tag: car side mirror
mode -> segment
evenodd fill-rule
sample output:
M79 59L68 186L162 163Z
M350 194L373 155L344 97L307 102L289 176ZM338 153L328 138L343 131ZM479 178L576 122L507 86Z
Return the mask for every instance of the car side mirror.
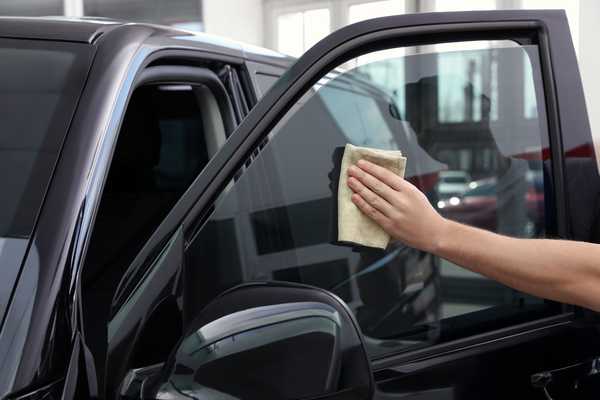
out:
M344 303L329 292L308 286L282 283L243 284L224 293L203 309L169 359L162 365L151 366L130 371L123 382L120 392L123 399L245 399L277 400L313 398L326 399L348 398L369 400L372 396L373 388L369 359L364 349L358 325Z

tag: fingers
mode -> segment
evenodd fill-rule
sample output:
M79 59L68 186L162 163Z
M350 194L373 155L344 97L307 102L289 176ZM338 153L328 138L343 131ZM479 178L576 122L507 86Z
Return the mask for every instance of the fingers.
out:
M354 193L351 198L354 204L366 215L373 220L379 225L384 228L388 227L391 221L390 219L377 209L370 205L362 196L357 193Z
M405 181L399 176L385 168L365 160L359 160L357 164L360 169L364 171L373 176L393 189L399 191L404 187Z
M349 175L357 179L361 183L365 186L369 188L370 190L390 203L393 204L398 192L391 187L374 176L355 166L351 166L348 170Z
M348 185L352 190L355 193L359 194L368 204L382 213L390 218L394 213L394 207L383 198L377 194L372 191L366 186L357 179L353 177L348 177Z

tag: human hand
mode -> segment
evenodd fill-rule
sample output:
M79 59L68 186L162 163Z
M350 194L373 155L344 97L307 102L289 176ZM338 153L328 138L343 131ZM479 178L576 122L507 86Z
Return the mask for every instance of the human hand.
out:
M348 167L348 185L353 192L352 201L359 209L377 223L393 238L399 240L408 245L429 252L435 252L442 237L447 222L431 205L424 194L413 185L399 176L384 168L365 160L359 160L356 166Z

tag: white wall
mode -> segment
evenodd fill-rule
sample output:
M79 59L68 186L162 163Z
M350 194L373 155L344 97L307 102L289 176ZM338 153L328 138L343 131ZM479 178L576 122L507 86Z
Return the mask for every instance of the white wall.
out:
M266 29L269 21L264 21L264 16L269 15L268 11L278 2L288 4L312 2L316 0L203 0L204 23L206 32L261 46L273 45L266 34L271 30ZM569 0L579 2L579 35L578 55L592 131L597 139L598 153L600 155L600 48L597 41L600 36L600 0ZM518 8L523 0L498 0L498 8ZM435 0L421 0L422 4L433 6ZM65 2L76 2L79 0L65 0Z
M263 46L263 0L203 0L203 15L205 31L208 33L218 35L251 44Z
M587 108L593 134L595 139L596 151L597 156L600 155L600 45L598 41L600 37L600 1L596 0L580 0L579 64L587 103Z
M84 15L84 9L83 0L63 0L63 5L64 15L68 17L80 17Z

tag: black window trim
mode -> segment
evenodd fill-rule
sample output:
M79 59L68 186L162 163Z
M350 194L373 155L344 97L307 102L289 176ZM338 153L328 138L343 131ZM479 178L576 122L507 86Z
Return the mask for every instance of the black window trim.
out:
M542 71L543 88L546 95L549 139L552 157L552 170L556 197L558 225L557 236L568 238L566 197L565 193L560 116L557 98L555 70L562 67L569 71L569 58L552 57L552 44L549 39L550 32L548 22L553 21L556 32L552 34L569 33L564 13L555 11L518 11L442 13L387 17L366 21L341 29L311 49L293 65L256 106L229 139L218 154L213 158L150 238L138 256L145 258L168 232L173 232L181 225L185 227L186 247L214 210L214 203L223 189L270 130L310 86L314 84L323 73L349 59L366 47L371 51L390 40L396 46L406 46L472 40L489 40L508 39L528 43L536 39L539 46ZM474 345L483 341L538 329L558 323L570 324L574 318L573 306L564 306L564 313L551 317L489 332L485 334L406 352L389 354L375 361L393 358L397 362L407 357L414 359L424 354L438 354L457 346ZM557 25L556 17L562 18Z
M239 68L239 75L241 86L242 92L245 94L250 110L257 104L259 97L256 91L256 86L253 82L251 69L249 66L248 62L245 62L244 65Z
M234 119L234 113L232 100L223 83L214 72L200 65L208 61L222 63L231 66L235 73L238 69L242 70L241 91L251 90L243 86L251 84L246 81L245 74L247 70L246 64L248 60L206 51L165 48L152 53L142 62L129 91L128 99L123 107L123 113L127 108L131 94L138 88L148 83L157 83L161 81L158 72L147 73L148 70L158 71L158 67L177 68L182 67L182 62L190 68L203 69L211 79L218 79L213 84L221 94L225 94L228 100L226 108L231 107L231 115ZM181 222L165 226L165 220L172 219L174 215L181 219L191 209L194 203L189 197L188 193L192 187L197 186L197 178L169 212L130 264L118 287L113 300L111 316L116 312L146 273L146 269L151 265L155 255L159 253L172 235L176 231L182 226ZM188 75L181 83L193 84L196 77ZM252 89L252 95L250 108L256 104L255 94ZM240 125L235 124L234 129L226 129L228 136ZM199 64L199 66L189 67L188 63ZM176 83L172 81L166 82L162 83ZM107 177L108 170L104 173Z
M225 65L219 74L228 92L235 107L234 108L236 120L236 128L249 111L249 106L245 95L240 85L237 70L229 65Z
M495 349L505 348L555 334L573 327L574 313L566 313L512 326L480 334L422 348L393 353L372 360L372 367L374 372L383 371L390 368L398 369L398 365L402 365L402 369L395 372L413 373L457 359L473 356Z
M540 39L537 43L540 48L540 62L542 66L542 77L547 105L548 131L553 158L552 159L553 175L558 176L554 183L557 198L555 204L561 204L562 212L557 217L562 222L557 233L563 237L567 237L565 228L566 214L564 184L560 177L562 173L562 147L554 86L554 78L546 75L552 70L548 64L551 60L546 27L538 21L521 22L510 23L510 29L506 31L506 23L490 23L490 29L484 33L476 30L489 24L482 23L466 24L468 28L472 28L473 36L457 28L459 35L449 36L458 26L451 25L441 28L427 40L420 34L420 27L416 28L412 43L402 42L403 46L428 43L433 44L460 40L511 39L521 43L531 43L531 39ZM288 99L281 98L269 113L273 117L270 122L265 118L259 121L248 137L243 138L237 153L232 154L232 160L223 164L214 181L210 183L195 208L186 219L192 220L194 212L199 212L202 223L184 223L185 226L195 226L194 231L187 233L192 238L207 219L213 207L213 199L208 198L211 189L227 183L230 177L224 177L227 166L233 164L237 167L247 159L253 150L276 123L281 116L285 114L297 96L314 83L303 75L284 95L295 91L296 96L290 95ZM436 354L450 349L504 336L508 333L522 332L539 327L539 319L527 323L489 332L484 335L461 339L412 351L406 351L383 356L380 360L404 356L409 357L430 352ZM355 55L340 49L343 45L336 50L343 55L335 59L332 54L327 54L314 65L320 66L314 76L327 71L331 67ZM565 313L542 320L545 326L572 319L571 306L564 306ZM367 36L382 36L373 40L383 40L387 36L397 36L386 31ZM371 41L362 39L367 43L360 45L354 45L354 51L358 52ZM210 208L207 212L201 213L201 204ZM219 190L214 190L218 197ZM390 31L404 30L401 28ZM404 32L397 32L399 36ZM202 173L201 178L207 176ZM222 176L222 180L217 180Z

